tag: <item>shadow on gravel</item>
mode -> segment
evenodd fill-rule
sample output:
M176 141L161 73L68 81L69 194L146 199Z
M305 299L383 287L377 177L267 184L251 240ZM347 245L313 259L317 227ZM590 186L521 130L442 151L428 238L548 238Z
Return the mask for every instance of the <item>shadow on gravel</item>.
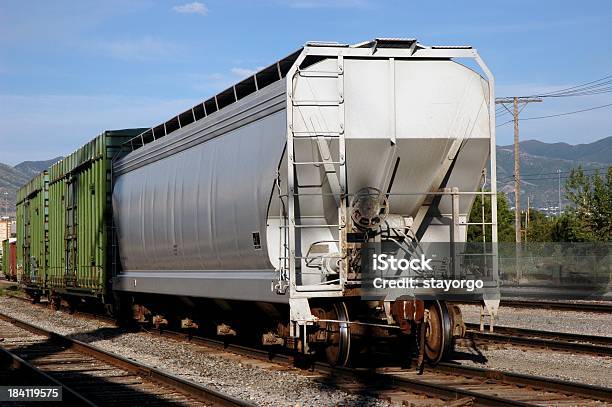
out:
M165 398L162 393L171 393L169 389L164 389L150 381L142 385L143 381L138 375L123 368L114 366L110 363L98 360L92 356L84 355L76 349L67 348L57 339L52 337L44 341L19 347L14 347L9 350L38 368L97 405L127 405L131 406L150 405L162 405L167 406L184 405ZM102 328L66 337L86 343L102 339L112 339L131 331L119 328ZM11 368L4 363L0 363L0 371ZM32 385L32 383L24 382L13 384ZM146 392L141 388L146 386Z
M480 364L486 364L488 361L487 357L483 355L483 354L472 339L468 339L468 346L469 352L459 351L455 349L451 354L450 361L457 361L468 360Z
M347 405L364 406L377 405L377 395L386 391L393 390L395 386L391 380L381 379L381 376L374 373L374 369L362 371L357 377L353 376L356 372L353 372L349 375L343 375L339 373L329 373L316 380L319 388L323 392L331 390L337 390L346 392L355 397Z
M367 347L357 358L353 360L352 367L359 369L358 377L352 377L347 385L347 377L341 373L328 373L318 380L321 384L321 389L332 388L346 391L359 397L354 403L367 406L378 393L394 389L397 385L392 378L387 379L383 378L378 374L381 369L401 372L405 371L416 370L416 359L418 346L410 339L400 344L400 348L382 350ZM460 361L470 361L480 364L486 364L488 360L473 341L469 340L464 346L468 351L454 350L449 354L447 362L459 364ZM428 369L434 369L426 363L424 368L426 377Z
M367 334L360 337L362 341L359 345L360 352L351 358L350 366L355 369L345 374L342 369L329 371L325 368L326 374L314 370L314 360L309 365L306 360L302 360L295 366L307 369L321 376L316 378L322 391L331 389L344 391L356 397L346 405L366 406L377 405L382 394L382 399L387 399L397 391L398 385L394 378L381 375L381 371L402 372L417 372L416 359L418 352L418 346L413 336L407 336L397 343L383 342L372 334L369 341ZM425 363L425 372L432 367ZM405 405L413 405L408 401L404 401ZM397 396L401 399L401 395Z

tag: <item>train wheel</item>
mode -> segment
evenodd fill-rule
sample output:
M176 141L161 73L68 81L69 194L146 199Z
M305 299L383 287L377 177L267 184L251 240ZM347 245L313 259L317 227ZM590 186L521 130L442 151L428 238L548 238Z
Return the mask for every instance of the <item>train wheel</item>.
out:
M434 301L428 304L429 316L429 321L426 328L425 339L425 354L428 360L432 364L436 364L441 361L451 348L452 338L452 326L450 317L445 302Z
M327 328L328 336L330 343L325 349L326 356L328 363L334 366L345 366L348 362L350 354L350 328L348 323L327 322ZM339 303L334 305L327 313L327 319L341 321L349 321L348 311L345 303Z

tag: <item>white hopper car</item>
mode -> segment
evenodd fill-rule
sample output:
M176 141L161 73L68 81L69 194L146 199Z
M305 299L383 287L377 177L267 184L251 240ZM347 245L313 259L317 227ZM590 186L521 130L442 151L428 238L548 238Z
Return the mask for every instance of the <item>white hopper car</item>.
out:
M126 147L131 151L113 163L113 215L120 261L112 287L137 304L139 296L164 295L195 300L207 297L225 310L246 303L277 317L272 329L262 328L264 343L292 345L304 352L322 350L333 364L346 364L364 330L401 331L414 335L424 328L423 341L425 357L436 363L449 351L453 337L462 335L464 328L458 308L442 301L397 300L361 301L359 273L353 267L361 246L354 236L368 239L382 228L395 228L419 242L461 242L466 240L466 220L475 196L480 192L483 169L490 159L491 195L496 196L493 76L472 47L426 47L411 39L378 39L351 46L333 43L309 43L291 55L187 111L131 140ZM492 200L491 240L496 241L496 200ZM483 74L459 63L459 59L472 60ZM236 331L225 324L219 333Z

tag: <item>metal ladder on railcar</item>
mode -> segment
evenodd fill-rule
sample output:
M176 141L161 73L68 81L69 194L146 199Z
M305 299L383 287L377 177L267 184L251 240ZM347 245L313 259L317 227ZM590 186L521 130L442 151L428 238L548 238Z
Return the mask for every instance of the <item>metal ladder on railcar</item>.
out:
M77 283L78 260L77 255L77 241L78 237L77 232L77 207L78 179L74 174L70 174L66 180L66 205L64 210L65 214L64 234L64 250L65 258L63 282L64 287L75 287Z
M288 96L288 130L287 151L288 155L287 192L287 215L280 227L281 231L281 248L279 263L280 275L288 279L291 298L325 297L342 295L347 273L345 262L341 260L337 278L317 284L302 284L301 273L309 261L316 261L320 256L309 253L303 255L299 246L304 229L337 229L338 238L327 242L337 244L340 259L346 258L346 157L344 123L344 61L342 56L337 56L336 70L330 71L302 70L298 69L291 79L291 86ZM299 211L299 199L308 195L319 196L332 195L338 209L338 224L303 224ZM293 91L297 90L296 81L303 80L310 86L315 80L337 79L337 98L332 100L320 100L313 94L313 100L303 99ZM302 107L315 108L324 123L323 110L336 109L332 116L337 117L337 128L325 124L325 128L318 128L311 122L311 127L304 121L303 129L296 125L298 116ZM316 147L320 161L315 161L316 154L313 154L313 161L297 161L295 143L308 140ZM300 185L298 180L306 167L322 168L325 176L320 185ZM339 157L334 161L331 147L337 147ZM330 192L325 194L324 189L326 180L329 186ZM319 187L321 192L305 192Z

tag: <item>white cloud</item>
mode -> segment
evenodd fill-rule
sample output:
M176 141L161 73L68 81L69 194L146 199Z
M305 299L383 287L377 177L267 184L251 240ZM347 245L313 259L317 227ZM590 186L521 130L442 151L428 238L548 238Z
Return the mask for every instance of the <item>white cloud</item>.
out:
M207 6L200 2L194 2L188 3L182 5L174 6L172 9L176 12L183 14L194 14L207 15L209 10Z
M263 69L263 66L258 66L254 68L234 67L225 73L214 73L203 75L191 75L190 80L195 84L192 88L200 92L204 92L209 96L215 93L225 90L245 78L253 75Z
M205 75L204 79L208 80L212 80L216 81L224 79L226 77L222 74L218 73L211 73L213 74Z
M243 68L239 67L235 67L230 69L230 71L233 75L242 79L253 75L263 68L264 67L256 67L255 69Z
M175 55L179 52L180 46L176 44L151 37L145 37L137 39L127 39L108 41L100 41L96 47L109 56L119 59L130 60L153 60Z

